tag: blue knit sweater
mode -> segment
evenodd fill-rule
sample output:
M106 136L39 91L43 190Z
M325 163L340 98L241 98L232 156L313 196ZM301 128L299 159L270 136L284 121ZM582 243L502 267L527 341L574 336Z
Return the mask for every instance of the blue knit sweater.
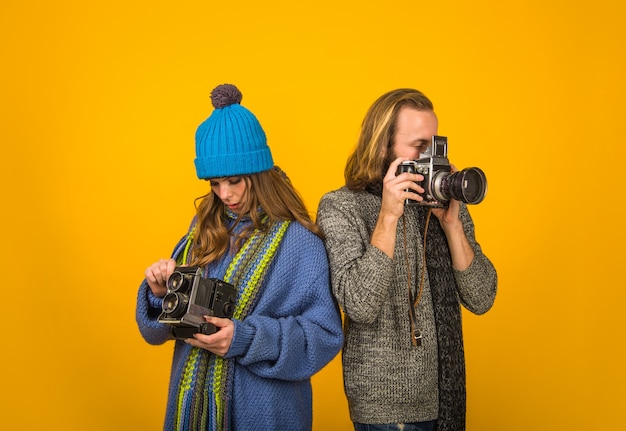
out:
M296 222L291 222L263 281L257 304L242 321L234 320L234 334L230 348L225 358L234 360L234 373L229 416L232 430L310 430L312 426L312 394L310 378L333 358L341 348L343 340L340 312L331 292L327 257L322 240ZM148 343L158 345L172 339L167 325L157 322L162 300L153 296L145 279L139 288L136 317L140 332ZM175 341L164 430L173 430L176 397L183 366L192 348L182 341ZM219 261L208 265L208 277L223 279L233 254L229 254ZM175 248L173 259L179 254L184 238Z

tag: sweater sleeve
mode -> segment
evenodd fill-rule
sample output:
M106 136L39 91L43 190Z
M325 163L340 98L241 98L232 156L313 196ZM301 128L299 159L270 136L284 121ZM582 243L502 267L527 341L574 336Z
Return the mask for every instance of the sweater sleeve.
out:
M145 278L140 285L137 297L136 312L136 319L140 333L145 340L150 344L157 345L165 343L167 340L172 339L171 334L170 326L157 322L162 309L162 299L154 296ZM187 240L187 236L183 236L176 245L171 257L175 259L179 256ZM191 223L190 230L195 222L195 216Z
M489 259L484 255L480 246L475 239L474 224L465 204L462 204L461 209L460 216L465 232L467 238L474 251L475 256L469 267L462 271L454 270L455 277L457 282L460 300L464 307L475 314L483 314L491 308L495 300L497 288L497 275L495 267Z
M233 320L235 327L232 343L225 358L233 358L252 372L262 377L286 380L300 380L309 378L329 362L340 351L343 341L340 312L330 290L328 262L322 241L297 223L292 223L266 276L260 299L253 312L242 320Z
M158 317L161 311L161 307L162 299L153 295L145 279L139 288L136 311L136 320L142 337L150 344L157 345L162 344L171 338L170 334L170 330L168 326L158 322Z
M371 233L365 223L354 203L350 200L339 195L326 195L321 199L318 211L318 222L326 238L325 242L330 262L333 292L344 312L355 322L369 324L376 320L383 303L387 299L394 277L394 269L393 260L369 242Z

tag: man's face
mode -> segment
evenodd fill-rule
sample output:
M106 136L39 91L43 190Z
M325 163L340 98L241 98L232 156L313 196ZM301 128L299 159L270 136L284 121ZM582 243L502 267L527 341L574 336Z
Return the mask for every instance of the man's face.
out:
M431 143L431 139L433 135L437 135L438 123L437 117L433 111L423 111L410 107L404 107L399 111L396 126L396 131L392 148L392 151L395 157L404 157L411 160L419 159L421 153L423 153Z

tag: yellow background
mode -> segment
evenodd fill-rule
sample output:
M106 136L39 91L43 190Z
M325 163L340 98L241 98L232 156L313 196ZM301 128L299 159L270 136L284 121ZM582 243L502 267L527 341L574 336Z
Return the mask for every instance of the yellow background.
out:
M288 172L314 214L321 194L342 185L344 164L367 108L380 94L396 87L417 87L431 97L440 119L440 134L449 136L449 157L457 167L478 166L486 172L490 188L484 202L471 208L479 241L499 271L499 292L494 308L485 316L464 315L468 377L468 431L617 429L623 422L626 351L624 344L624 203L625 69L626 11L621 0L573 1L550 0L422 1L256 1L224 2L136 0L52 1L7 0L0 5L2 183L2 338L0 428L16 430L156 430L161 428L172 345L149 347L139 336L134 320L136 290L149 263L168 255L193 214L193 199L206 191L206 183L196 180L193 164L195 127L211 113L209 94L212 87L229 81L243 90L243 104L256 114L267 132L276 163ZM314 378L314 430L350 430L338 357Z

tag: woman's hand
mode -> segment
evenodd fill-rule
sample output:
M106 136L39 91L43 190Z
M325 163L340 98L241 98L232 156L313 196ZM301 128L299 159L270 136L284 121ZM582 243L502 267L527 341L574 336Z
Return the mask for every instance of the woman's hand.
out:
M224 356L229 350L234 332L234 324L230 319L207 316L204 316L207 322L214 325L217 329L216 333L208 335L199 333L194 334L193 338L185 339L185 342L193 346L207 350L219 356Z
M172 259L162 259L148 267L145 271L145 278L153 294L158 297L164 297L167 292L167 280L174 270L176 266L176 262Z

